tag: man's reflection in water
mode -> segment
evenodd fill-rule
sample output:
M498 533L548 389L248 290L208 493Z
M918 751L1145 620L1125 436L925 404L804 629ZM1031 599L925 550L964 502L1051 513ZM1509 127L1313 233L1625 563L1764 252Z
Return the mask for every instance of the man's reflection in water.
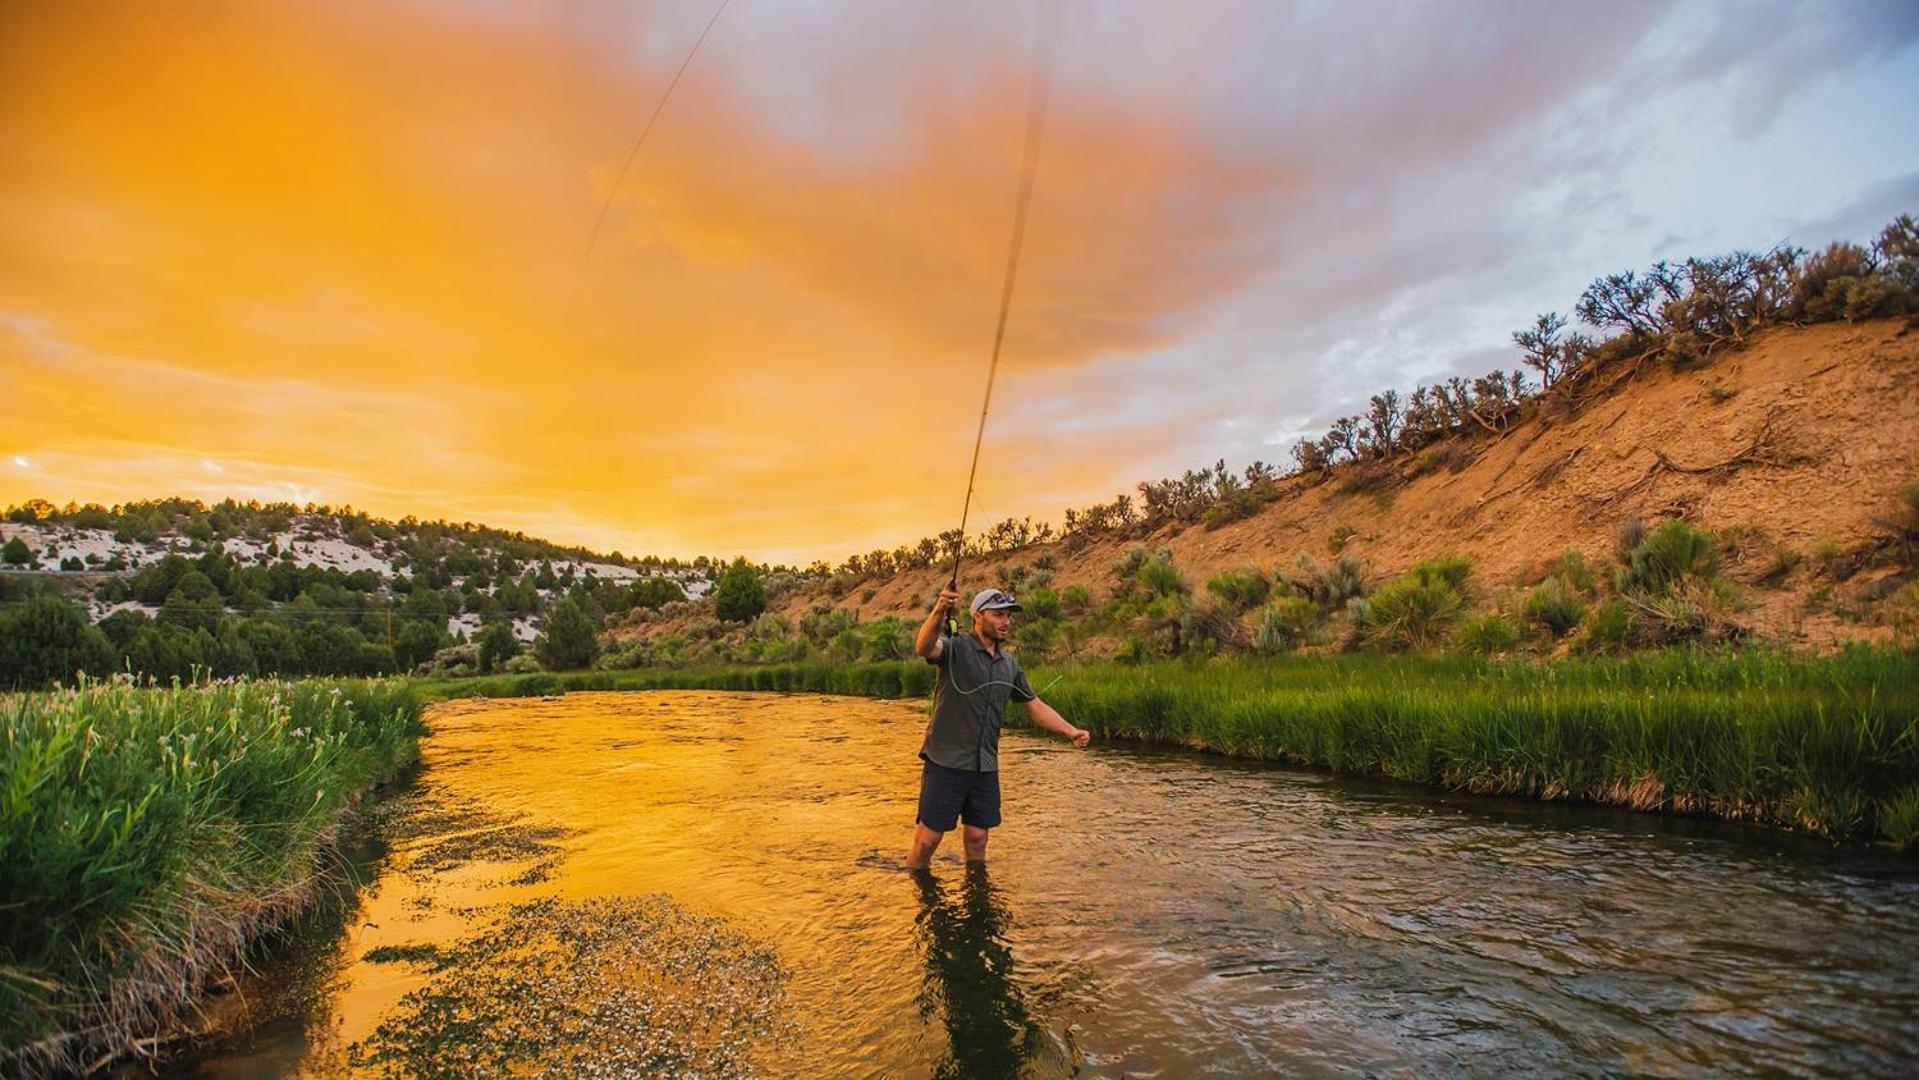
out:
M936 1008L942 1012L950 1043L948 1056L936 1066L935 1077L981 1077L1014 1076L1046 1046L1046 1034L1029 1016L1012 976L1013 955L1004 937L1010 921L989 882L985 863L968 864L962 885L955 893L926 870L913 873L921 894L922 906L919 920L926 949L927 977L921 1003L922 1017Z

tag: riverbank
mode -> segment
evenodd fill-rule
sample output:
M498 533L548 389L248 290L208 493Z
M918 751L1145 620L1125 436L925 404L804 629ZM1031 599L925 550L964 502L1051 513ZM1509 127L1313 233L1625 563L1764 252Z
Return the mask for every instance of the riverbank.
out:
M1045 668L1030 673L1048 701L1099 738L1172 745L1477 793L1589 802L1760 823L1837 839L1882 840L1907 849L1919 841L1919 657L1893 649L1856 647L1828 656L1677 651L1620 658L1526 662L1369 655ZM417 682L429 698L535 696L575 690L712 689L790 691L896 698L930 694L934 669L918 661L850 665L812 664L535 674Z
M230 682L160 689L120 680L61 691L0 696L0 979L0 1065L8 1072L76 1071L145 1049L182 1027L211 978L238 965L249 945L305 909L325 880L331 845L343 818L369 789L416 759L422 699L413 687L397 681Z

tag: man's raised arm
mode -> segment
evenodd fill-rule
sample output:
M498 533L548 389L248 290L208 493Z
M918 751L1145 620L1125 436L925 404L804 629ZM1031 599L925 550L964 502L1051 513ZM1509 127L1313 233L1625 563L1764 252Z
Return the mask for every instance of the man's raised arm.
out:
M940 631L948 613L959 598L957 592L949 588L941 590L934 608L918 630L915 641L915 653L928 660L938 660L943 652L943 638Z

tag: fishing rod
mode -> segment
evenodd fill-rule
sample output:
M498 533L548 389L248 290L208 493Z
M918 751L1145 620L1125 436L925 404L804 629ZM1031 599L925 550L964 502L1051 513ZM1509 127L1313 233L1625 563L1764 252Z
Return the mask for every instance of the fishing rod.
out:
M1036 37L1029 96L1021 179L1017 201L1014 228L1007 261L984 394L961 519L954 545L954 560L947 588L957 591L959 571L964 550L964 539L996 374L1001 354L1022 250L1040 145L1050 93L1051 73L1050 37L1043 14ZM949 627L956 629L956 619L949 616Z
M616 195L626 176L678 83L730 1L721 0L708 22L685 56L657 103L632 148L606 198L586 248L586 257L590 258Z

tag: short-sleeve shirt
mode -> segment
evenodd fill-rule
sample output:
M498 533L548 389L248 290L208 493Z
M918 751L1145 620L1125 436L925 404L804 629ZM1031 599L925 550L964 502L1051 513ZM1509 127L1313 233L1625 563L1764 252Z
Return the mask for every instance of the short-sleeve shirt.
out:
M1008 700L1029 702L1038 698L1017 660L1003 649L994 655L971 631L944 637L940 657L927 661L937 666L933 713L919 754L924 760L950 768L973 771L998 771L998 739Z

